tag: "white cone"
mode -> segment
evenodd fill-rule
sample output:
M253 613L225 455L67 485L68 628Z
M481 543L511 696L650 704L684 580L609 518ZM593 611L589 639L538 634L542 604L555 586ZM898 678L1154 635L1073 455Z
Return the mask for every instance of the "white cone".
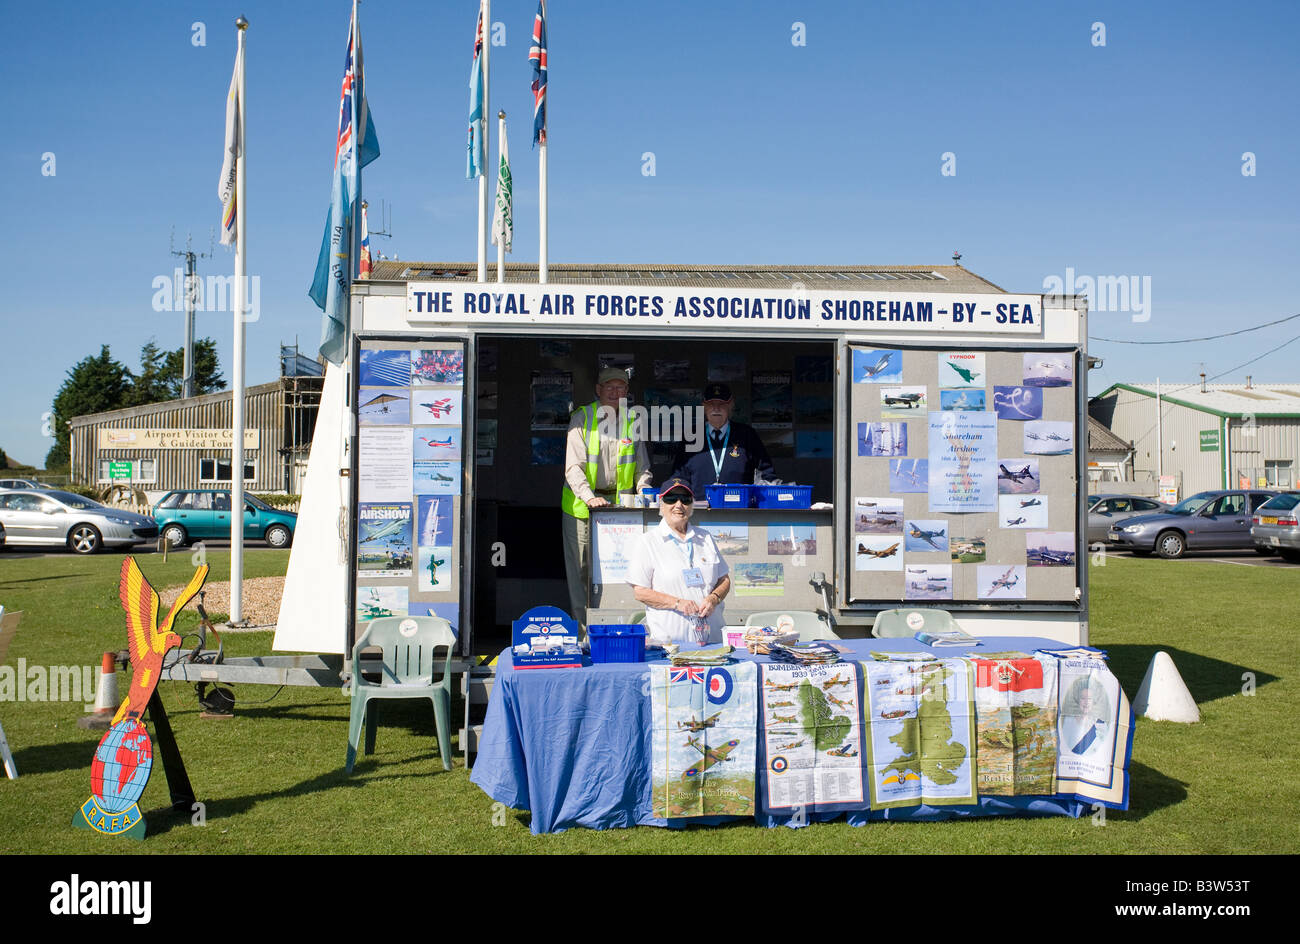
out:
M1158 651L1153 657L1137 693L1133 707L1135 714L1149 719L1187 723L1195 723L1200 721L1199 709L1179 673L1171 657L1165 651Z

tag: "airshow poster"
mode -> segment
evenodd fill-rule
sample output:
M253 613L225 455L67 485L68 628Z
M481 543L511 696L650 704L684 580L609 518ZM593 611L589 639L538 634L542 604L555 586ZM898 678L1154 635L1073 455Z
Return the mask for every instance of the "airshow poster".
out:
M757 429L784 429L792 427L793 417L793 390L790 372L756 372L753 375L751 387L752 394L751 417L753 427Z
M564 430L568 427L572 404L572 375L569 371L557 370L533 370L531 377L531 411L530 426L532 430Z
M970 662L963 659L947 659L931 662L887 662L863 663L867 704L867 751L871 809L879 809L920 804L950 805L975 803L976 779L974 774L975 734Z
M997 417L989 412L950 412L929 412L929 511L937 512L997 511Z
M626 583L630 557L637 541L643 532L643 517L641 512L612 512L593 515L593 550L594 566L592 583L597 585Z
M800 807L809 812L835 808L837 804L861 805L864 798L862 759L863 745L857 662L841 662L833 664L804 666L762 665L760 690L764 752L761 799L765 811L778 812Z
M361 501L409 501L412 491L412 438L410 429L361 428L359 432L358 463L359 473L359 497Z
M750 661L720 666L675 666L662 664L650 666L652 729L652 810L657 817L672 818L720 815L750 815L754 813L757 713L756 700L758 665Z
M386 503L360 502L358 506L357 563L357 574L374 577L410 577L412 570L413 553L411 504L407 503Z
M1126 808L1128 793L1128 756L1131 749L1132 711L1127 699L1103 658L1082 655L1059 659L1057 738L1059 743L1057 767L1058 794L1071 794L1118 808Z
M978 793L992 795L1048 795L1056 793L1055 779L1057 756L1055 731L1057 702L1057 660L1053 657L1028 657L1021 654L1020 658L989 659L973 658L976 679L975 696L978 738L977 767Z
M938 354L938 368L939 386L944 389L981 388L985 386L987 376L985 372L985 354L972 352L948 352Z

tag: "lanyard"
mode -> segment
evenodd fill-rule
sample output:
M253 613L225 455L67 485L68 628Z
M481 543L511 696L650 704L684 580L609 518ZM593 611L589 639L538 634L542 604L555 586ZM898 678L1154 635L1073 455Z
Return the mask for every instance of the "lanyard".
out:
M693 544L689 538L682 540L673 537L672 540L678 545L686 559L688 568L693 568Z
M715 482L720 482L722 467L725 461L727 447L729 442L730 434L730 427L729 424L722 444L720 453L715 454L713 444L712 432L710 433L709 440L709 450L710 456L715 472Z

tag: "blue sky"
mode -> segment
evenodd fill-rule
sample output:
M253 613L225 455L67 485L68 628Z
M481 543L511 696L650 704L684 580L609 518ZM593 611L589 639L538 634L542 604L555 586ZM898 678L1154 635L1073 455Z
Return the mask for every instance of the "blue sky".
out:
M1092 334L1131 341L1213 334L1300 313L1284 282L1300 260L1300 145L1295 118L1300 10L1294 3L1021 3L711 2L605 3L552 0L550 14L550 257L553 262L944 264L959 249L965 266L1010 291L1038 293L1051 275L1149 277L1149 321L1134 322L1132 312L1094 312ZM170 232L205 252L217 223L222 124L239 14L248 16L249 272L261 276L261 318L248 329L248 383L274 379L279 341L318 344L320 313L307 297L328 201L337 104L350 6L349 2L71 4L55 1L6 8L6 130L0 150L10 277L4 296L0 448L39 465L50 445L40 426L67 368L105 343L133 369L144 341L180 346L182 316L152 310L153 279L171 273ZM383 155L366 170L366 197L391 204L394 237L374 245L403 259L473 260L476 186L464 178L467 90L476 2L368 0L361 9L369 98ZM494 0L491 19L505 25L506 46L493 47L491 112L508 111L516 201L515 261L536 260L536 186L527 49L535 1ZM1194 381L1202 366L1213 376L1300 334L1299 321L1222 341L1162 348L1093 342L1106 367L1089 379L1094 393L1115 380ZM1300 342L1222 380L1296 381ZM197 333L218 339L223 367L230 369L230 316L201 313ZM199 274L229 274L233 258L220 247ZM1255 154L1256 176L1242 176L1243 152ZM645 151L655 153L655 176L641 174ZM945 152L955 154L956 175L941 174ZM1093 46L1096 22L1105 24L1105 46ZM204 23L206 45L194 45L194 23ZM807 45L791 43L800 22Z

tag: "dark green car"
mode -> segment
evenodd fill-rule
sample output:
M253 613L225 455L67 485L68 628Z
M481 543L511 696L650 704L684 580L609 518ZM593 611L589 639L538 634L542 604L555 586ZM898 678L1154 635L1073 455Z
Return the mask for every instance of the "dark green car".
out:
M173 546L181 546L194 539L228 539L231 535L231 493L227 490L178 490L167 493L154 507L153 512L161 535ZM276 509L255 497L246 494L244 513L244 540L265 540L270 547L281 548L291 545L297 517L296 513Z

